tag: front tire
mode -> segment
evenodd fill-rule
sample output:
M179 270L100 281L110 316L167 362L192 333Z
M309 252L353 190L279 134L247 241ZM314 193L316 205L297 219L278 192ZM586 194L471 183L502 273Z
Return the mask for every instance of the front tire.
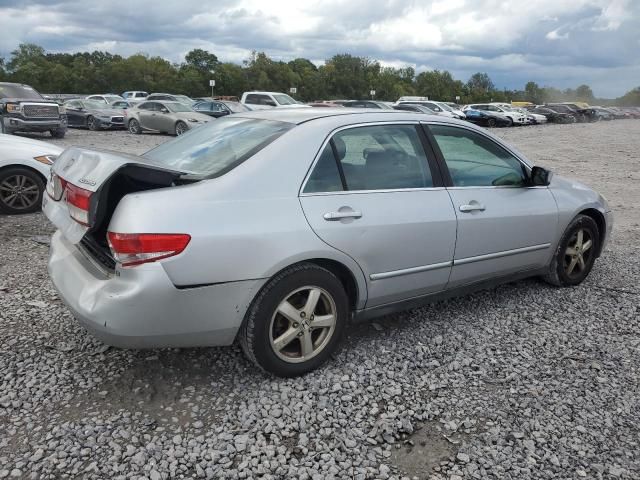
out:
M342 338L349 314L349 301L342 283L332 272L311 263L302 263L286 269L275 276L265 285L251 304L239 333L239 341L246 356L254 363L265 371L280 377L292 377L304 374L317 368L325 362L338 346Z
M88 129L92 131L96 131L100 129L100 121L95 118L96 117L90 116L86 119Z
M50 130L50 133L53 138L61 139L65 137L66 131L66 129L65 129L57 128L59 129L54 129Z
M45 187L43 179L35 172L31 170L19 167L12 167L0 171L0 211L7 214L23 214L37 212L41 207L42 201L42 197Z
M597 224L591 217L584 215L579 215L569 224L560 241L551 263L549 272L544 278L547 282L560 287L566 287L578 285L587 277L593 266L600 248L600 238Z
M187 132L188 128L187 124L181 121L178 121L175 126L175 136L179 136Z
M490 128L494 128L496 125L496 120L493 118L489 118L487 121L487 126Z

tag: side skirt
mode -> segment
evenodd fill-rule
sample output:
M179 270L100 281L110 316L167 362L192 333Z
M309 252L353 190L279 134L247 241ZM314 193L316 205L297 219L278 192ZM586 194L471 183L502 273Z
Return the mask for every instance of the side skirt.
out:
M428 304L443 300L493 288L499 285L516 281L535 276L540 276L545 275L548 271L548 267L543 268L523 271L517 273L476 282L422 296L411 298L397 302L381 305L366 309L354 311L352 315L352 323L358 323L365 322L379 317L421 307Z

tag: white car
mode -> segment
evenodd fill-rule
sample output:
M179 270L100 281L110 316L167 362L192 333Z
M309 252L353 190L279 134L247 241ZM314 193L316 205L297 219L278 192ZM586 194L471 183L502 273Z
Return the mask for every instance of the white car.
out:
M465 113L460 110L449 105L448 103L444 102L436 101L435 104L439 106L445 111L451 112L454 116L454 118L461 119L463 120L467 118L466 117Z
M534 113L527 110L523 108L517 107L512 107L512 109L521 113L528 116L528 117L531 121L532 124L543 124L548 122L547 117L543 115Z
M504 117L511 121L511 126L516 125L526 125L530 123L528 117L524 114L517 111L513 110L511 106L500 104L487 103L485 104L474 104L466 105L463 109L463 111L470 110L476 110L489 111Z
M254 91L244 92L241 98L241 103L247 105L253 110L258 110L274 108L311 108L310 106L298 103L295 99L286 94L278 92Z
M147 99L145 98L149 95L148 92L142 91L126 91L121 94L122 98L132 104L137 104Z
M111 105L115 102L121 101L124 99L121 96L112 94L102 94L98 95L91 95L85 98L88 100L96 100L102 102L103 102L107 105Z
M0 134L0 213L12 214L31 213L38 210L41 206L43 193L50 173L50 167L58 156L64 149L56 145L49 143L18 136L4 134Z

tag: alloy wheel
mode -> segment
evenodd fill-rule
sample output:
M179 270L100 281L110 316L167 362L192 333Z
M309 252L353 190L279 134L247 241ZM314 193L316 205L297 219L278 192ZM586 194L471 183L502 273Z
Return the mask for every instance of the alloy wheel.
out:
M590 231L581 227L574 233L569 241L565 251L564 262L565 273L570 278L574 278L580 276L587 267L593 254L593 240Z
M269 334L271 346L276 356L288 363L299 363L307 361L319 354L328 344L335 330L337 318L337 311L335 302L331 295L324 289L313 286L304 286L289 293L279 304L271 319L269 330Z
M34 206L40 195L38 185L31 179L25 175L18 174L5 178L0 185L0 202L9 207L20 210L27 209Z
M177 136L179 136L185 133L188 129L186 125L182 122L179 122L176 126L176 127L175 131Z

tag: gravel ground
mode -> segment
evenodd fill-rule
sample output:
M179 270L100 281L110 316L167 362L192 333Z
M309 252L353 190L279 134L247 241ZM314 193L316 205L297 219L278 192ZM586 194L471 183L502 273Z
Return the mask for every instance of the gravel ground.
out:
M352 327L341 352L326 367L298 379L266 378L246 361L238 348L179 349L128 351L109 348L92 339L74 320L57 297L46 273L47 241L52 229L42 215L0 218L0 478L69 479L264 478L343 479L390 478L450 479L640 478L640 414L638 370L640 363L640 260L636 253L640 240L640 157L640 121L629 120L597 124L557 125L495 130L534 160L590 184L608 197L617 215L614 237L586 282L577 288L559 290L532 279ZM134 136L124 132L72 132L60 143L98 146L138 153L169 138L157 135Z

